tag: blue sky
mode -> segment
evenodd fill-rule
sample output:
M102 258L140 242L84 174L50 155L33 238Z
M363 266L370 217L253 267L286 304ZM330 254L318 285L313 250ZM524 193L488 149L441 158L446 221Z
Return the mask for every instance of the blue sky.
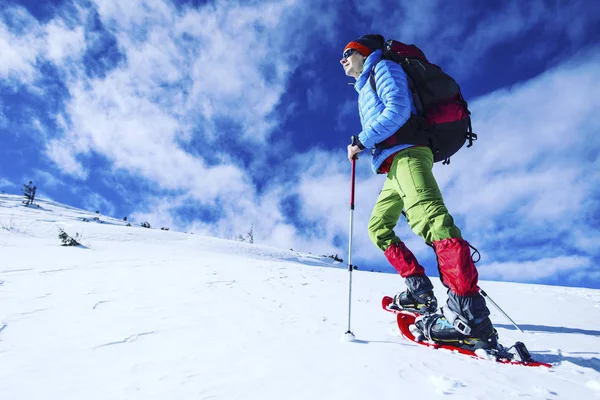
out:
M350 135L360 132L356 95L339 63L344 45L364 33L376 33L420 46L430 59L458 79L473 114L473 124L480 141L453 157L451 165L434 167L447 204L467 240L481 251L480 278L600 288L600 120L596 115L600 107L600 10L594 1L357 1L333 2L321 0L245 1L106 0L0 1L0 190L18 194L23 183L33 179L42 195L67 204L162 227L227 238L246 233L253 226L256 243L320 254L337 254L346 260L348 244L350 164L345 157ZM369 242L365 227L384 178L371 174L367 156L358 161L353 261L362 269L391 271L382 253ZM402 222L396 230L432 275L437 275L433 254Z

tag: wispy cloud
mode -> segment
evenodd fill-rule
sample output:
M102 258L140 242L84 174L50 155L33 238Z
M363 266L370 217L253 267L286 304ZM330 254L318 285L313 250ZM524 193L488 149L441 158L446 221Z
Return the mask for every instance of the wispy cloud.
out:
M36 168L33 172L33 179L39 187L43 187L45 190L50 189L54 189L65 188L65 183L58 177L48 172Z
M505 280L527 282L536 281L561 274L585 270L589 269L589 258L578 256L564 256L566 257L544 258L533 261L507 262L505 263L490 263L479 268L480 275L482 279L497 280Z
M79 179L86 179L88 175L88 170L77 160L72 148L73 148L72 144L64 140L57 140L53 139L48 144L46 150L46 154L56 165L62 172L70 175Z
M84 197L84 208L88 210L99 211L101 214L113 216L115 212L115 208L113 204L102 196L96 193L91 193Z
M0 65L0 78L14 80L26 85L33 85L36 79L40 79L40 71L37 63L42 59L46 59L62 67L73 57L78 57L85 46L84 31L81 25L72 29L67 27L62 19L55 19L46 24L41 24L22 7L16 6L6 8L0 11L0 51L3 55Z
M0 51L3 56L0 65L0 77L5 80L11 79L15 79L20 81L31 82L37 71L33 65L41 47L38 40L34 34L27 34L23 36L16 35L11 32L3 21L0 21ZM7 13L5 12L2 19L7 20Z
M15 185L15 184L8 180L4 178L0 177L0 188L7 188L14 187Z

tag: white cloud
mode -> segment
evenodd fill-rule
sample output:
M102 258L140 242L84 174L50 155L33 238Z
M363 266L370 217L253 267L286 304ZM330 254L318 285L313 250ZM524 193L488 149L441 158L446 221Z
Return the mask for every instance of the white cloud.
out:
M23 36L19 36L12 34L4 23L0 19L0 53L2 56L0 59L0 78L8 80L13 78L23 82L31 83L37 74L34 64L41 47L41 42L34 34L30 33Z
M533 261L527 261L496 263L489 263L479 268L480 278L490 280L500 280L519 281L524 282L540 280L561 274L587 270L590 265L590 260L586 257L574 256L566 257L544 258Z
M84 201L84 208L92 212L99 211L103 215L113 216L115 212L115 208L112 202L109 201L98 193L91 193L86 195Z
M600 241L600 231L579 230L573 233L573 238L574 242L573 245L577 248L589 254L597 253Z
M79 161L77 161L71 149L72 145L64 141L54 139L48 142L46 150L46 155L65 173L82 180L87 178L88 172Z
M52 20L45 28L45 38L46 56L56 64L61 64L66 60L73 57L78 58L85 49L84 29L80 26L71 30L65 27L64 23L59 20Z
M37 79L41 77L36 64L42 59L47 59L62 67L70 59L78 59L85 47L84 31L82 27L76 27L72 29L67 28L61 19L55 19L43 26L29 14L25 8L18 6L12 6L0 11L0 55L0 79L11 79L26 85L34 85ZM8 22L12 28L10 30Z
M5 178L0 177L0 188L5 188L14 187L15 185L14 183L9 180Z
M38 187L43 188L47 191L49 187L55 189L66 184L56 176L46 171L38 170L40 169L36 169L32 172L34 172L34 180L38 186Z
M98 10L103 21L114 30L127 59L127 67L122 72L136 78L131 80L136 95L158 99L179 118L183 128L201 122L206 140L222 140L216 124L222 118L239 127L237 136L260 143L267 139L277 122L271 115L284 91L292 57L306 45L298 39L292 41L285 33L300 29L304 7L295 1L271 2L243 6L233 2L222 2L215 6L207 6L197 9L185 8L178 14L170 3L160 0L144 2L144 7L134 7L135 3L123 5L107 1L98 1ZM176 91L163 89L165 84L177 84Z

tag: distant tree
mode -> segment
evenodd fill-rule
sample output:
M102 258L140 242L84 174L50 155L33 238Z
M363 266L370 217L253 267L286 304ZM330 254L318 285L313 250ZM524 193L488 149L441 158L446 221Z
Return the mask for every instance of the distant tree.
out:
M29 183L24 185L23 192L25 199L24 201L23 199L23 204L27 205L33 205L35 198L36 188L37 190L36 186L34 186L32 181L29 181Z
M125 221L127 221L127 217L125 216L123 219L123 221L127 222Z
M130 227L132 226L131 223L126 223L128 224L125 226Z
M161 230L165 231L169 231L169 228L161 227Z
M341 262L343 262L343 259L339 258L337 253L334 257L334 255L324 256L322 257L326 257L331 258L336 261Z
M252 223L250 230L247 234L248 240L248 242L252 244L254 243L253 230L253 225Z
M144 222L140 224L142 227L147 228L151 228L151 226L148 222Z
M96 212L96 214L100 214L99 210L96 210L95 214Z
M250 230L246 235L246 236L239 234L235 237L234 236L234 240L242 242L247 242L253 244L254 242L253 228L253 224L252 223Z
M77 232L75 238L74 238L69 235L61 228L59 228L59 239L63 242L63 246L78 246L82 245L77 241L80 240L80 236Z

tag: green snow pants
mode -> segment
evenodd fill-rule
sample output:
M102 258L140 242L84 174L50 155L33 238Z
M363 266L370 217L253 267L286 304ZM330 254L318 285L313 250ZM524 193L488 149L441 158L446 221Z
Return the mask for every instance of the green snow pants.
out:
M375 205L373 209L368 228L371 240L377 247L384 251L389 248L392 244L401 242L394 230L404 209L407 219L412 231L424 239L426 243L431 244L435 241L451 238L462 238L460 230L455 224L445 205L440 191L432 172L433 162L433 155L429 147L410 147L399 152L395 156L386 180Z

